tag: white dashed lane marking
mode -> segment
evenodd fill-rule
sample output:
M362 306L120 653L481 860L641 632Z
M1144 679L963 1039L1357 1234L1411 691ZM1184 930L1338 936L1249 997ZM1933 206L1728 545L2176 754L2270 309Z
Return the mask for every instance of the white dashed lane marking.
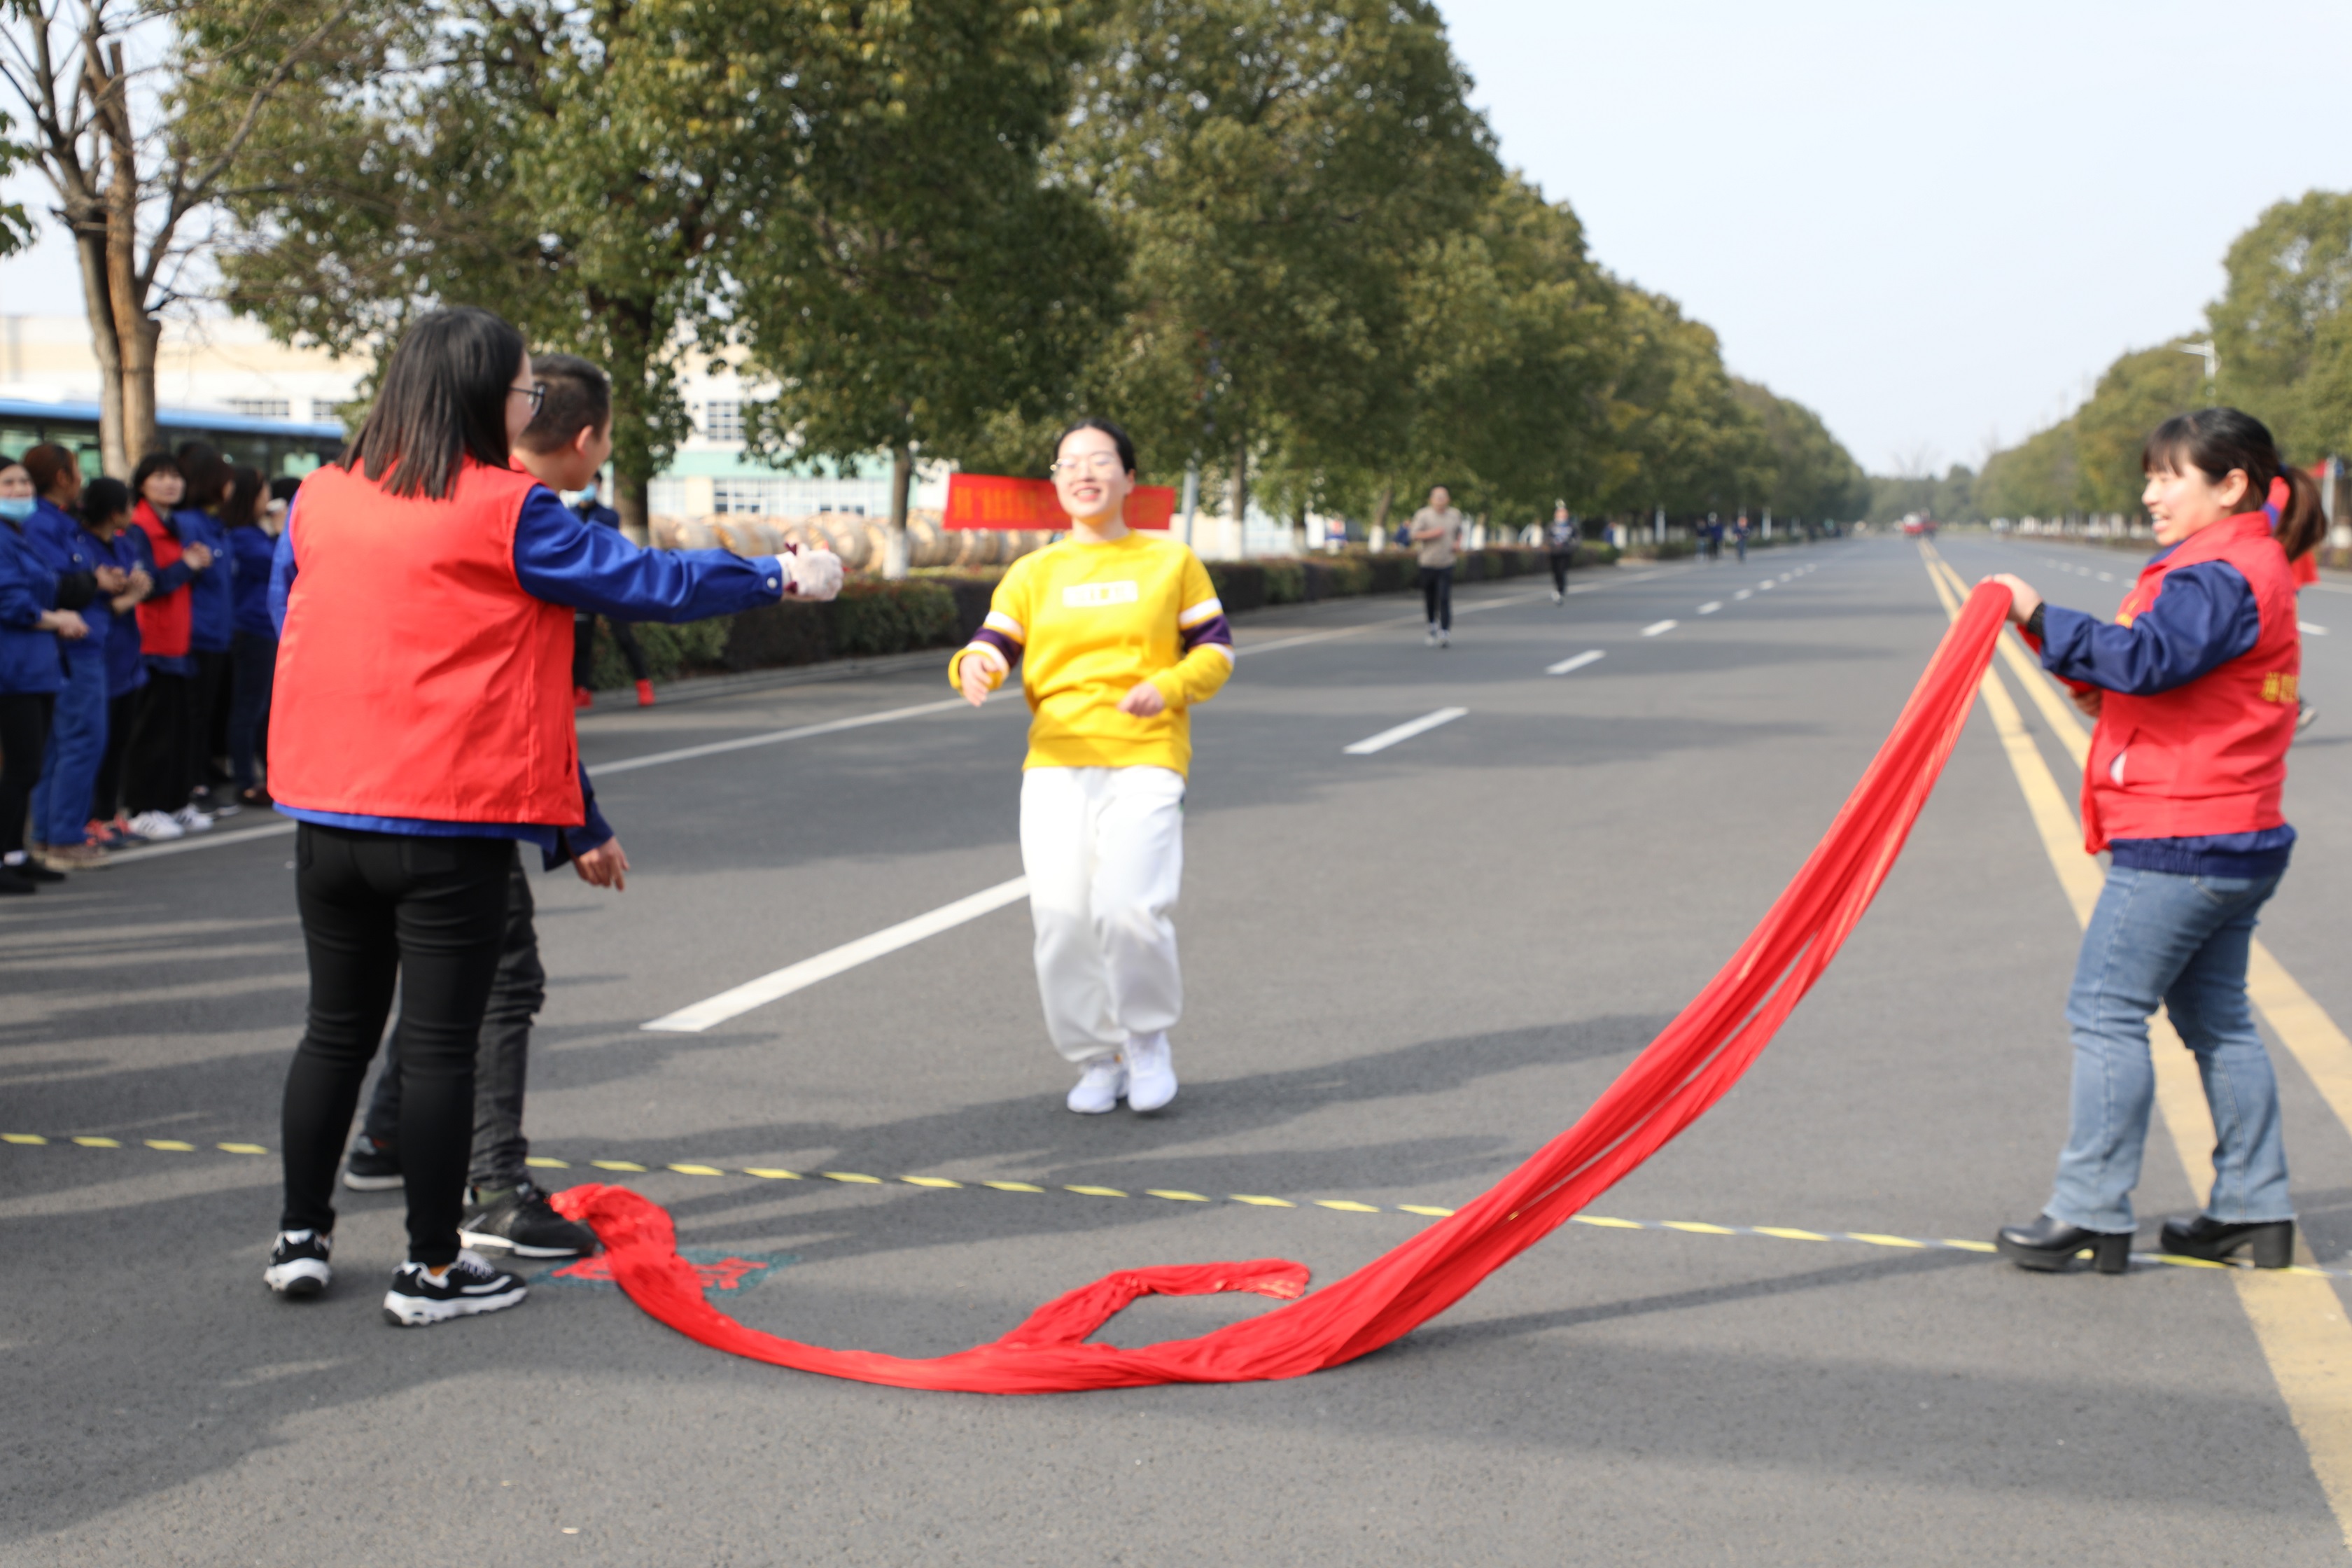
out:
M1579 654L1547 668L1546 673L1551 675L1564 675L1594 663L1605 657L1604 650L1591 649Z
M1679 622L1673 619L1665 619L1654 623L1642 629L1641 635L1646 637L1659 636L1676 627Z
M1463 708L1453 707L1439 710L1345 747L1344 753L1353 755L1369 755L1465 716L1468 710Z

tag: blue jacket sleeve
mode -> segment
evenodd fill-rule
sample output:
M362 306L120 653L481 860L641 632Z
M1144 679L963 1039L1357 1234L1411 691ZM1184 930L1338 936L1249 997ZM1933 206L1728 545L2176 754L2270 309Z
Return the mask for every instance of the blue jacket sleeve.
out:
M2154 603L2127 626L2102 621L2083 612L2050 605L2045 609L2042 663L2054 676L2128 695L2144 696L2174 689L2250 651L2260 637L2260 614L2249 584L2236 568L2218 560L2184 567L2168 574Z
M37 593L29 540L0 522L0 625L30 630L36 626L46 611Z
M614 831L602 815L585 765L582 764L578 772L585 814L583 826L558 829L556 848L543 855L543 869L551 870L577 857L601 847L615 837Z
M268 594L268 612L275 631L282 637L289 593L299 570L294 553L290 510L288 526L279 535L273 555Z
M645 549L630 542L615 530L590 525L541 486L529 492L518 521L514 545L514 564L522 587L536 597L623 621L686 622L776 603L790 579L775 557L740 558L723 551L676 552Z
M150 598L159 598L191 583L194 576L194 569L183 558L168 567L157 567L151 572L155 584L150 594ZM152 550L150 559L152 566Z

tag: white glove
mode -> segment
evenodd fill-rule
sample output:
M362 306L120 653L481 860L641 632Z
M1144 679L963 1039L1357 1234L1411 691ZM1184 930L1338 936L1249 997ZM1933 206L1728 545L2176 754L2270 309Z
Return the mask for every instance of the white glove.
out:
M797 550L785 560L792 578L792 594L800 599L821 602L832 599L838 595L843 582L843 567L839 557L828 550Z

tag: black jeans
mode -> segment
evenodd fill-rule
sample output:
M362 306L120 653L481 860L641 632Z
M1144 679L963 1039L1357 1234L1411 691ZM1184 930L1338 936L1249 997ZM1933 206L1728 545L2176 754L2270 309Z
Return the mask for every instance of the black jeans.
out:
M1555 594L1564 595L1567 585L1567 580L1573 559L1573 552L1554 552L1549 554L1549 559Z
M190 654L194 671L189 682L188 775L192 790L209 787L215 777L214 760L226 756L232 656L228 649L214 651L197 650Z
M135 689L108 699L108 738L89 808L91 819L110 823L122 808L122 780L126 757L140 703L141 690Z
M55 700L54 694L0 693L0 853L16 854L25 849L25 834L31 797L41 775Z
M308 952L310 984L307 1029L289 1071L282 1110L286 1201L280 1228L332 1231L332 1185L370 1061L377 1050L397 981L403 1004L397 1031L403 1092L399 1141L406 1192L410 1260L436 1268L455 1260L459 1245L478 1042L499 962L516 847L512 840L383 834L303 823L298 827L296 893Z
M1419 574L1428 623L1450 633L1451 611L1451 592L1454 573L1454 567L1420 567Z
M194 783L188 770L190 749L187 731L191 704L188 678L151 670L147 684L140 689L125 765L124 795L128 811L134 816L152 810L173 813L189 804Z
M239 631L234 636L231 652L232 672L226 752L231 763L233 781L238 790L252 788L257 783L254 759L265 742L264 729L273 689L278 638Z
M597 616L575 615L572 678L575 688L591 687L593 663L593 637ZM649 679L649 669L640 646L628 624L608 620L606 624L634 680L643 681Z
M529 1145L521 1129L530 1028L545 995L545 975L536 941L533 901L527 875L518 858L508 879L504 931L495 978L478 1045L468 1184L476 1189L509 1188L525 1178ZM398 1041L387 1047L363 1122L363 1132L378 1145L398 1148L403 1101Z

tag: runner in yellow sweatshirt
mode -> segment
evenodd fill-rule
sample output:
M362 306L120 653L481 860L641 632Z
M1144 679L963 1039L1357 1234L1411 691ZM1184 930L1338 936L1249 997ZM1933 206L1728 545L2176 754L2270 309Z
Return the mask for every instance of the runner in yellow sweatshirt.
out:
M1189 708L1218 692L1232 671L1231 634L1205 568L1184 543L1129 530L1121 510L1136 482L1134 445L1123 429L1105 419L1084 419L1062 434L1053 471L1057 497L1072 525L1067 539L1016 561L998 585L984 626L950 661L950 680L978 706L1020 661L1033 719L1022 794L1021 837L1035 934L1034 955L1049 1038L1083 1073L1066 1100L1072 1111L1105 1113L1124 1098L1134 1111L1159 1110L1178 1089L1168 1035L1181 1012L1182 989L1172 920L1182 872L1181 813L1190 753Z

